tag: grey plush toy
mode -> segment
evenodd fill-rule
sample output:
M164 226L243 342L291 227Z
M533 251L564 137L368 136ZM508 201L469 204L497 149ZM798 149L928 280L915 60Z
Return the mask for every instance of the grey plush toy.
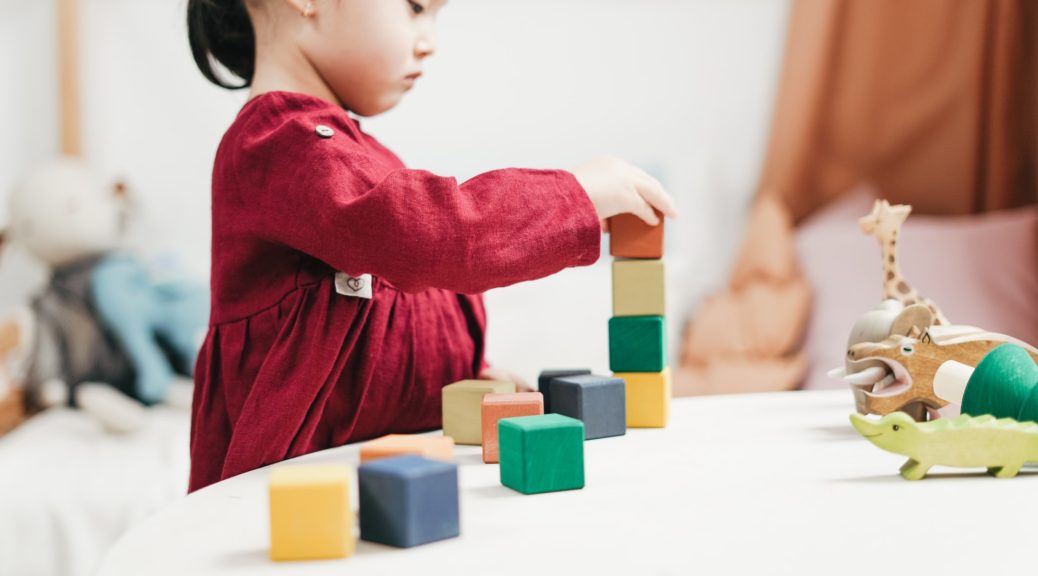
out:
M12 194L9 240L18 243L50 267L51 277L44 289L34 298L29 311L19 315L15 323L20 340L26 343L21 356L8 364L21 364L19 378L23 383L28 412L63 403L84 409L112 431L125 432L137 428L143 420L143 406L163 402L189 406L191 391L190 377L198 348L208 320L208 291L204 286L188 283L154 284L139 261L116 250L123 234L126 211L124 190L103 186L82 161L64 157L31 174Z

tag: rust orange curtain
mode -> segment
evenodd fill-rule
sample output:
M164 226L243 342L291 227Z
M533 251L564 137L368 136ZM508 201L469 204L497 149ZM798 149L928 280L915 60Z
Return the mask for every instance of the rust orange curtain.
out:
M760 189L778 192L797 221L860 181L872 182L892 201L912 204L918 213L959 214L1022 206L1038 201L1036 169L1038 162L1038 1L1025 0L796 0L792 7L785 62Z
M707 299L685 328L682 358L675 380L675 395L791 389L798 385L805 371L799 342L810 310L810 291L792 255L792 225L861 182L872 183L892 202L913 204L915 213L966 214L1038 203L1038 87L1038 0L793 0L785 57L760 186L761 196L749 215L749 229L727 288Z

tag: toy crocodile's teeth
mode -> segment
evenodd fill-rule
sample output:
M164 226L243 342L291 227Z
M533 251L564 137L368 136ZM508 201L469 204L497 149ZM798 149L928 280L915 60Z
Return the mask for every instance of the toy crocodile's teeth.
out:
M865 369L859 372L844 375L843 380L847 383L853 385L878 384L888 372L883 368L878 366L874 366Z
M894 373L889 373L882 379L875 384L874 389L876 391L881 391L887 388L892 386L896 381L896 377Z

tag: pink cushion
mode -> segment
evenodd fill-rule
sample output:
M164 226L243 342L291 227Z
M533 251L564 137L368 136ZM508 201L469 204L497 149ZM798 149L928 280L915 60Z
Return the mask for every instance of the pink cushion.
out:
M972 216L909 216L899 236L898 257L905 280L923 296L935 300L951 323L970 325L1013 336L1032 344L1038 344L1038 206ZM804 351L810 365L804 388L843 388L845 384L828 379L825 374L831 368L842 366L849 331L858 317L877 305L882 300L883 276L879 242L861 232L856 221L870 212L877 192L862 186L820 211L798 228L796 240L798 257L815 296L807 331Z

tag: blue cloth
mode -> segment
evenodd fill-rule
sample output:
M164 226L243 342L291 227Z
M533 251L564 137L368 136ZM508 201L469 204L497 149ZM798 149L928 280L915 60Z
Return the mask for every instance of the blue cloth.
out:
M207 328L209 311L209 290L204 285L186 282L152 283L146 267L138 260L125 254L111 254L101 259L94 271L91 285L93 302L103 323L116 337L131 360L136 374L134 396L146 404L163 401L175 374L192 376L201 338Z

